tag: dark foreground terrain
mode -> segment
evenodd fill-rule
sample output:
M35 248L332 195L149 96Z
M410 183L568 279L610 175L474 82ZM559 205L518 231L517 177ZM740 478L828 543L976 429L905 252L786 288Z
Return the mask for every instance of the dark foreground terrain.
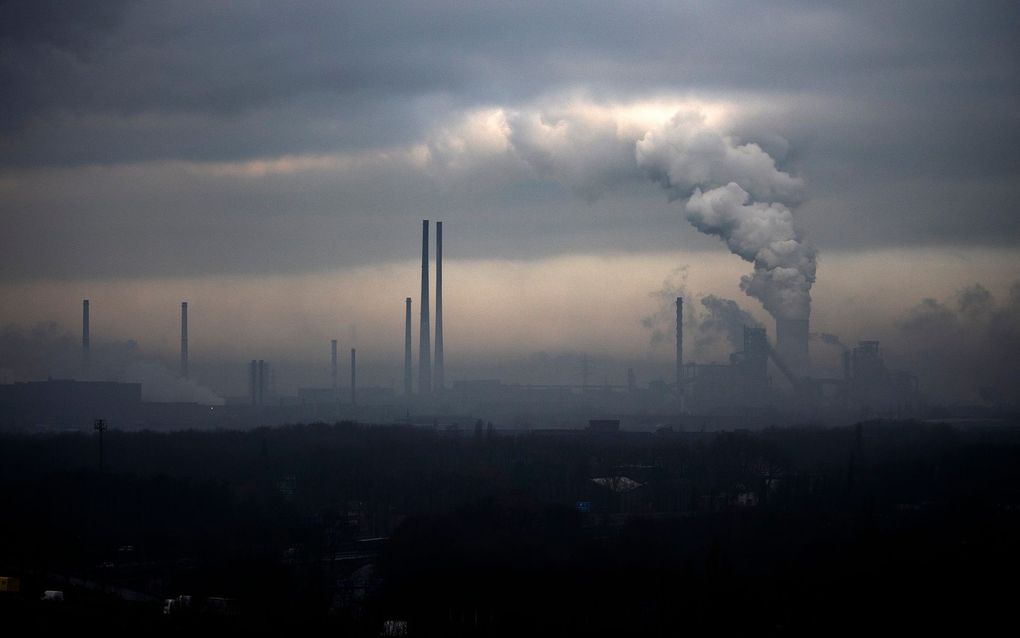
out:
M0 615L5 627L80 633L89 630L159 633L201 630L348 635L818 635L932 631L972 634L1012 621L1020 554L1020 428L1011 423L964 427L871 421L851 428L783 428L752 432L646 434L565 432L495 433L478 426L463 432L347 424L298 426L237 432L105 433L101 472L98 436L80 434L0 435L0 578Z

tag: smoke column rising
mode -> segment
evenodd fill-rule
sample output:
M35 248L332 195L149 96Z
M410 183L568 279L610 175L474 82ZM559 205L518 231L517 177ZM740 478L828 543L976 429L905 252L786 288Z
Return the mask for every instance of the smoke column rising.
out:
M759 300L776 321L804 321L810 317L810 291L816 275L816 250L803 242L790 207L801 200L804 181L777 168L774 158L755 143L742 143L726 131L726 125L711 121L700 109L682 109L663 124L636 128L609 113L591 114L554 111L546 113L509 113L503 123L508 148L538 174L554 178L590 201L616 184L645 176L662 185L673 199L683 199L685 216L700 232L721 238L733 253L754 265L754 271L740 280L743 292Z
M775 319L808 319L810 312L810 290L816 275L816 250L804 243L795 225L792 210L781 201L796 201L803 184L801 180L777 169L773 158L756 144L738 144L734 139L708 127L703 116L696 114L678 114L662 128L649 131L636 144L636 161L675 198L689 197L684 209L687 218L700 232L721 238L733 253L754 264L754 273L741 278L741 289L759 301ZM752 201L753 197L773 201Z
M754 264L754 273L741 277L741 289L750 296L758 299L772 316L778 319L808 319L810 315L810 290L816 276L816 251L801 241L794 227L792 211L783 204L754 202L748 203L749 193L733 181L725 186L704 192L697 187L685 206L687 219L701 232L719 237L725 241L731 252Z

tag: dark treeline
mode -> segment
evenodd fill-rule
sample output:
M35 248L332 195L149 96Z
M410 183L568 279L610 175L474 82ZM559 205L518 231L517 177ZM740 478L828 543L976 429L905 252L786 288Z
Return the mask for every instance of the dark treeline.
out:
M153 630L217 623L262 630L327 628L378 636L385 620L406 620L410 635L673 634L690 629L731 633L857 633L891 621L902 628L986 625L1006 614L1008 590L996 585L1020 566L1020 429L1005 426L961 429L931 424L872 422L846 428L778 428L755 432L621 434L569 433L494 434L480 425L465 432L348 424L267 428L241 432L105 432L101 474L98 436L78 434L0 436L0 574L21 577L21 597L0 596L5 612L46 629L91 620ZM231 614L161 615L162 600L182 595L230 598ZM58 608L37 602L42 589L64 589L68 600Z

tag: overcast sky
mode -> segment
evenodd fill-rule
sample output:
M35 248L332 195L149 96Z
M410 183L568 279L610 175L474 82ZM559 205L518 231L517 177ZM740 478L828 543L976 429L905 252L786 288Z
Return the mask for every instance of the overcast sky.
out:
M690 191L738 182L750 199L790 211L798 239L819 252L815 299L826 282L826 255L867 267L869 255L884 254L890 278L904 277L889 255L941 258L951 281L982 284L1005 300L1010 282L1020 278L1020 37L1020 6L1015 2L343 2L75 2L0 1L0 284L6 292L2 323L71 318L37 299L57 289L74 294L73 309L94 282L174 280L181 297L200 282L305 277L414 263L422 218L444 219L448 259L550 263L567 256L619 255L635 264L679 253L732 259L736 279L726 293L756 313L762 308L738 290L740 272L751 271L711 229L699 234L683 214ZM686 135L691 123L736 162L752 158L757 165L708 163ZM920 273L898 285L923 297L951 297L946 278ZM658 139L669 154L679 139L689 153L681 158L641 154ZM385 291L399 309L412 289ZM992 272L973 265L994 254ZM676 260L697 272L698 256ZM661 281L670 271L634 275Z

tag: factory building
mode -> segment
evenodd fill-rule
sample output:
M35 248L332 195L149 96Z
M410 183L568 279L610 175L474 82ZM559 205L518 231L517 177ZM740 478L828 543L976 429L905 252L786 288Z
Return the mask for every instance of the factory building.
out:
M59 379L52 379L44 381L26 382L0 386L0 424L12 427L82 428L91 425L92 419L102 417L115 427L133 423L141 405L142 385L138 383L94 382Z
M716 411L729 407L764 407L773 401L767 365L770 351L765 328L743 327L743 350L732 353L728 364L705 364L689 363L682 366L683 381L690 411Z
M891 416L900 416L913 414L919 408L919 395L917 377L906 372L890 370L885 365L878 341L860 341L858 346L844 356L849 359L849 376L847 388L849 401L864 413Z

